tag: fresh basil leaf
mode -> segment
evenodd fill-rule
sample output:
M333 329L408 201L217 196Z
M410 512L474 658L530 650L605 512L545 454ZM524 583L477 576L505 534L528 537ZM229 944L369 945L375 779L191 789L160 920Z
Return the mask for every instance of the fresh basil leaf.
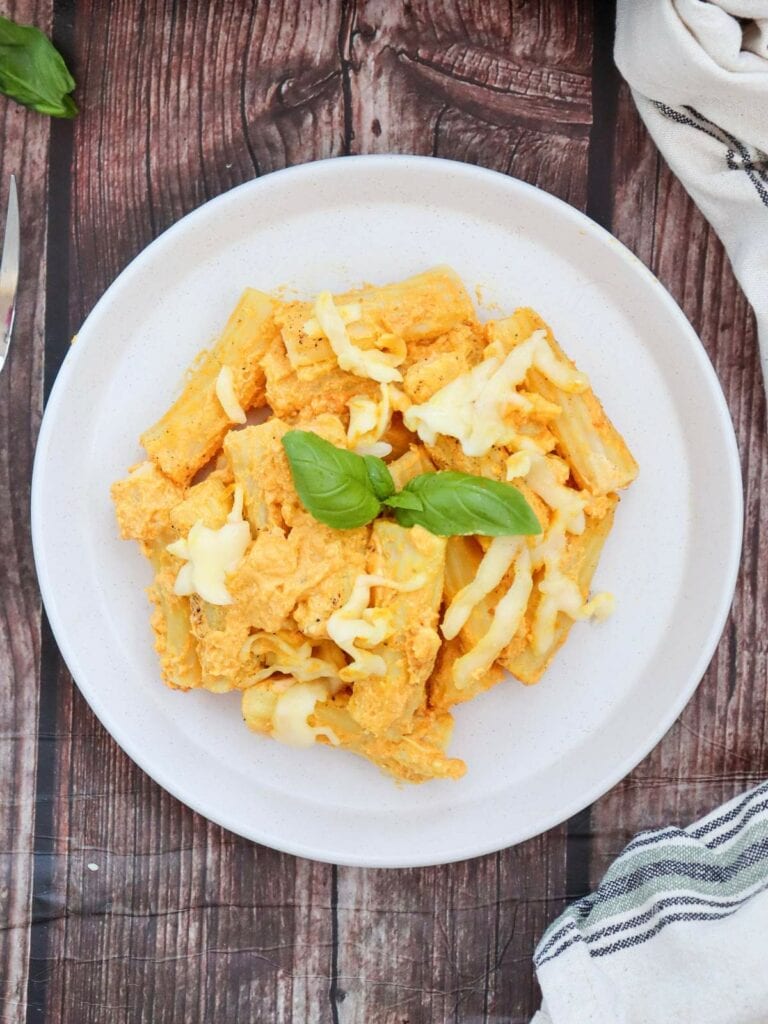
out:
M0 15L0 91L14 100L38 112L56 117L73 118L79 111L70 94L75 87L75 83L62 57L47 37L37 27L20 25Z
M350 529L367 524L379 514L381 507L373 487L364 458L352 452L336 447L312 432L292 430L283 435L282 442L288 458L295 488L303 505L318 521L337 529Z
M447 536L476 534L491 536L540 534L541 527L534 513L522 493L512 485L478 476L452 471L422 474L409 481L403 493L412 493L421 500L423 508L419 510L400 507L395 510L396 520L404 527L419 525L436 535Z
M380 458L370 455L365 455L363 458L372 487L377 498L382 501L394 494L395 490L395 484L387 465Z
M423 503L417 495L406 490L404 490L383 500L383 504L393 508L399 508L419 511L423 510Z

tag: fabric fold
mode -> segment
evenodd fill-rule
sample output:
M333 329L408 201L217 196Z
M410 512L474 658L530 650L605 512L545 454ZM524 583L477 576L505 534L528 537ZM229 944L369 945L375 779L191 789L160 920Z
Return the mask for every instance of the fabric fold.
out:
M595 892L574 904L550 926L538 945L534 960L545 1003L532 1024L669 1024L674 1021L694 1021L698 1024L764 1024L768 1016L768 857L768 781L687 828L668 827L638 834L611 866Z
M764 380L768 381L768 115L768 0L720 0L716 3L699 0L618 0L615 57L618 67L629 84L638 110L660 152L723 242L736 275L756 314Z

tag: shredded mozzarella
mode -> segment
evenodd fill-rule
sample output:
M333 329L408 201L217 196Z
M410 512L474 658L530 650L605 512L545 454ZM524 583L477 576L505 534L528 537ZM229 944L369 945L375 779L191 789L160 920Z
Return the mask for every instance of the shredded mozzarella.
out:
M544 330L537 330L525 341L514 347L504 359L499 355L492 355L442 388L425 403L411 406L404 416L405 425L428 444L434 444L438 434L455 437L467 456L483 456L495 445L511 444L518 435L510 421L510 413L519 412L525 414L532 409L531 399L515 391L531 368L536 368L559 388L571 392L584 391L588 385L586 378L556 356L549 344Z
M243 504L242 488L237 486L234 494L233 507L226 524L216 530L206 527L200 519L191 528L187 537L174 542L166 547L170 553L186 562L179 572L174 585L174 591L177 595L186 596L196 593L208 603L218 605L228 605L233 602L225 584L226 575L236 569L242 559L251 540L249 523L242 518Z
M317 297L314 308L315 318L330 344L336 356L340 368L361 377L372 379L380 383L402 381L402 376L393 364L392 358L376 349L363 350L352 343L348 331L330 292L321 292Z
M533 583L530 550L524 543L515 560L515 576L512 584L495 608L492 623L488 631L471 650L456 660L453 667L453 679L457 688L462 689L488 669L516 633L525 614Z
M385 587L402 592L413 592L426 584L426 576L422 572L407 582L401 583L378 575L362 574L358 575L347 603L329 617L326 628L331 639L352 658L352 663L340 671L340 678L346 682L372 675L383 676L386 672L386 662L380 655L373 653L370 649L383 642L391 635L392 627L390 610L386 608L370 608L371 591L374 586Z
M443 634L448 640L457 636L477 604L497 587L514 560L524 542L519 536L504 536L494 538L484 555L473 580L459 591L454 597L445 613L441 627Z
M323 684L315 682L298 682L279 695L272 716L272 737L283 743L296 747L311 747L320 735L326 736L333 745L339 745L339 740L330 728L309 726L308 719L314 712L316 704L328 698L328 690Z
M218 400L229 420L234 423L246 423L246 414L241 405L234 388L234 379L232 370L229 366L223 365L220 370L216 380L215 391Z

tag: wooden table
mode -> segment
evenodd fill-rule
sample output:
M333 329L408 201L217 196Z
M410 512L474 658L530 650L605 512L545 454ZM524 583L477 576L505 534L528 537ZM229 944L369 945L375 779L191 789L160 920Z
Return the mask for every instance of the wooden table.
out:
M15 0L4 11L52 32L76 74L81 114L75 122L53 122L2 100L2 191L12 170L20 181L24 256L12 359L0 379L0 976L0 1018L5 1022L337 1022L341 1024L526 1023L539 1000L530 960L536 940L567 901L589 890L632 832L668 822L686 822L767 775L768 540L759 527L768 492L765 401L759 376L753 318L718 241L654 150L611 61L612 15L607 3L509 0L274 0L179 0ZM526 844L469 862L436 868L391 872L328 867L258 847L194 815L145 777L110 739L73 687L40 609L28 529L31 463L43 402L75 330L109 283L150 240L203 201L256 175L325 156L388 151L419 153L478 163L524 179L560 196L613 231L662 279L699 331L723 384L738 434L746 489L745 551L733 611L704 683L666 739L621 785L576 818Z

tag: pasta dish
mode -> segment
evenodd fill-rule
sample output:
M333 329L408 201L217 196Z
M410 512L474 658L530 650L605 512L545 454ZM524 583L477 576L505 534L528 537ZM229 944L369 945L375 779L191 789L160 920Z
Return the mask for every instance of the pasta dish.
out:
M622 490L637 476L636 463L590 387L538 314L524 307L507 317L481 323L465 285L450 268L440 267L398 283L295 302L247 288L214 345L195 359L176 402L140 438L147 456L111 489L121 536L137 541L153 569L151 622L163 680L174 689L241 693L243 719L251 729L293 746L328 745L354 751L400 781L462 777L466 764L447 753L455 707L512 676L525 685L538 682L576 621L606 618L614 605L610 593L591 593L592 580Z

